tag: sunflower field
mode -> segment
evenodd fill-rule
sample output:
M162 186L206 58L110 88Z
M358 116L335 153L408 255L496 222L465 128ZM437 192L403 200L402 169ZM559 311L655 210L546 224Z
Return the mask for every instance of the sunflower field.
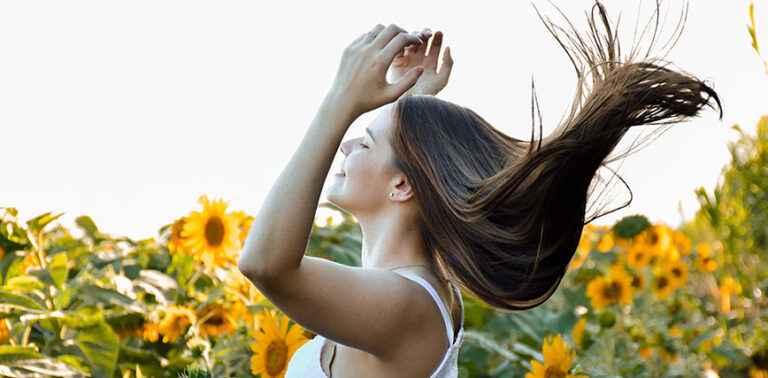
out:
M57 377L282 376L295 350L315 336L282 314L241 275L235 262L254 217L228 209L227 202L200 197L199 208L160 228L158 237L140 240L104 235L87 215L76 218L78 235L54 222L60 215L43 214L21 225L15 208L5 208L0 225L0 271L3 280L0 289L0 374L15 377L53 376ZM587 225L568 273L552 299L535 309L515 313L496 311L464 295L466 338L459 354L461 377L634 376L702 376L708 371L739 375L750 369L752 376L761 376L768 362L766 327L765 227L746 229L751 235L733 235L726 225L743 221L736 199L756 192L736 193L722 185L710 199L704 192L699 216L679 231L662 224L650 224L643 215L628 216L610 227ZM354 266L360 266L361 231L354 218L329 203L320 204L328 217L316 217L307 253ZM744 241L761 242L762 253L737 253ZM768 148L768 115L760 122L761 143ZM751 178L736 174L740 166L731 169L728 183ZM749 213L749 221L764 222L767 211ZM768 164L768 156L761 156L761 164Z

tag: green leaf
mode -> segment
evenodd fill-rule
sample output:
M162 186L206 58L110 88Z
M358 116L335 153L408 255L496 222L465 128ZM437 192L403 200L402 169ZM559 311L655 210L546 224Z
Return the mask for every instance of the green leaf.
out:
M17 294L4 290L0 290L0 312L8 312L13 309L34 313L42 313L47 311L44 305L26 296Z
M43 290L46 286L37 277L33 276L24 275L10 278L6 284L6 288L14 288L32 290Z
M132 299L113 290L102 288L93 284L87 284L77 289L76 297L85 301L90 304L96 304L100 305L111 304L119 306L128 306L134 303Z
M702 343L708 340L711 340L715 335L715 331L713 330L709 330L699 335L697 335L690 343L688 348L693 349L697 347Z
M64 318L64 324L68 327L74 329L81 329L93 327L104 321L104 316L102 310L96 306L86 306L88 307L83 307L74 312L66 312Z
M48 213L43 214L31 219L26 222L30 231L36 234L43 230L47 225L66 213L61 213L52 217L51 212L46 212Z
M14 370L27 371L42 374L45 376L56 377L63 377L84 376L85 372L77 369L65 363L48 358L41 358L35 359L17 361L10 365L8 367ZM38 375L28 375L37 377Z
M42 358L41 354L35 350L36 348L29 346L26 347L22 346L18 346L2 345L0 348L0 364L9 364L14 362L18 360L22 360L38 358Z
M70 302L73 290L71 287L67 287L55 294L53 300L55 309L59 310L63 310L67 308Z
M68 272L67 262L68 262L66 253L62 252L53 256L53 260L50 264L48 268L51 276L57 288L61 290L63 287L63 285L67 278Z
M78 332L74 339L75 343L86 357L91 367L93 376L98 377L112 377L116 366L119 347L119 340L113 329L107 323L102 321L93 327L82 329Z
M84 230L84 231L92 240L97 241L97 239L101 240L100 233L97 227L93 221L89 216L84 215L76 218L75 222L78 226Z
M638 214L638 215L627 216L621 219L613 226L612 231L618 236L622 238L630 239L643 231L650 226L650 223L646 217Z

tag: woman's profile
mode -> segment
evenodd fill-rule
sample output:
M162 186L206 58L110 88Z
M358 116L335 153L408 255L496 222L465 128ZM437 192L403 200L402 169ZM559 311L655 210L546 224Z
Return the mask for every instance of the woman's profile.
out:
M454 61L446 48L439 73L437 65L443 34L436 32L428 53L429 30L413 34L396 25L377 25L351 42L344 50L335 79L298 148L271 189L250 230L237 266L268 300L298 324L318 335L295 351L287 364L286 377L457 377L457 355L463 338L464 309L460 292L503 311L525 310L543 304L558 287L576 250L584 226L599 216L586 217L587 205L594 196L592 183L598 169L637 150L635 146L616 156L608 157L631 126L671 125L697 115L705 106L721 108L716 91L691 75L668 68L662 57L640 56L635 49L622 58L619 41L603 5L596 1L592 8L588 33L567 30L538 15L573 63L578 80L574 103L568 115L549 136L520 140L500 132L471 109L434 97L446 84ZM304 255L324 181L338 149L345 157L326 193L329 201L357 217L363 234L362 267L352 267L321 258ZM360 115L384 106L362 137L341 142L349 126ZM394 81L390 84L385 77L391 67Z

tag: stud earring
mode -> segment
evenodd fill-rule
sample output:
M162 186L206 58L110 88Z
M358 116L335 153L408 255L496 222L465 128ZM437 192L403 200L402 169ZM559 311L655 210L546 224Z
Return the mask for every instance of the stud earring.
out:
M391 199L394 197L394 193L390 193L389 196L390 200Z

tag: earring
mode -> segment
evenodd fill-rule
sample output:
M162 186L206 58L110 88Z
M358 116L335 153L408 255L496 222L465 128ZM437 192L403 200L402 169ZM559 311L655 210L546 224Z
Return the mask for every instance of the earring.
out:
M391 199L394 197L394 193L390 193L389 196L390 200Z

